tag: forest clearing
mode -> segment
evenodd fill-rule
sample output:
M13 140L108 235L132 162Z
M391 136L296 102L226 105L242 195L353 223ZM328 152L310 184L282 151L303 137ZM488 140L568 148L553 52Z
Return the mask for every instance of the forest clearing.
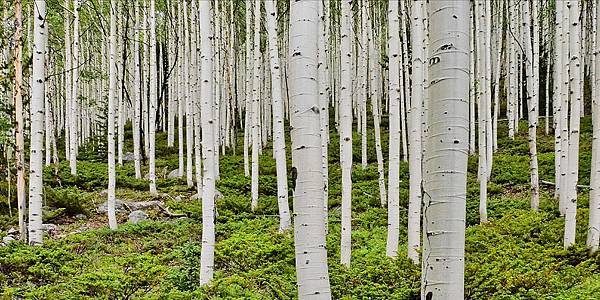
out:
M595 0L157 0L0 0L0 287L1 299L600 299L600 68L599 2Z

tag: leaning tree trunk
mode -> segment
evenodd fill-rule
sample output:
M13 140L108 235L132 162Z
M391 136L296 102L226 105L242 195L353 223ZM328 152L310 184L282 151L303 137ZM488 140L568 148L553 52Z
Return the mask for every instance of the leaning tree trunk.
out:
M42 217L43 185L43 163L44 119L45 58L44 54L47 37L45 33L46 19L46 5L45 0L36 0L34 10L34 25L32 75L32 80L30 106L31 117L30 134L30 160L29 183L29 224L28 228L30 245L43 245Z
M430 18L429 87L429 120L437 120L428 124L428 132L424 162L424 199L422 287L421 299L464 299L464 268L467 166L469 143L469 103L469 1L432 1L429 5Z
M204 158L203 195L202 196L202 241L200 277L200 285L206 285L212 280L214 272L215 230L215 157L214 136L215 125L213 111L214 94L213 91L213 78L212 74L213 68L213 47L211 42L213 39L212 17L213 13L210 1L199 1L199 11L200 15L199 20L201 47L200 57L202 66L200 73L201 91L201 110L202 134L202 151Z
M271 86L273 113L273 122L274 136L273 145L275 154L277 174L278 200L280 222L279 231L285 231L290 225L291 221L288 200L288 189L286 159L283 107L283 103L281 93L281 76L279 58L279 51L277 41L277 19L276 6L273 0L266 0L265 5L266 17L267 21L268 41L270 56Z
M318 33L318 1L292 1L290 9L290 38L289 42L290 100L292 155L293 168L297 171L294 202L295 216L294 229L298 293L299 299L331 299L327 261L325 225L323 217L323 180L321 172L321 150L319 110L318 83L314 78L318 78L318 45L317 41Z

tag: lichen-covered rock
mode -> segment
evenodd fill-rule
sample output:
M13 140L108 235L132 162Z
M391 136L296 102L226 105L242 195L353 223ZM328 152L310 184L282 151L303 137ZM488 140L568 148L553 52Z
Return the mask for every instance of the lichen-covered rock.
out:
M148 216L144 211L138 210L131 212L128 217L129 221L130 222L134 224L135 224L148 219Z
M127 207L126 207L124 202L120 200L116 199L115 200L115 212L118 213L122 213L127 211ZM106 201L100 205L97 209L97 212L101 214L107 213L108 211L108 201Z

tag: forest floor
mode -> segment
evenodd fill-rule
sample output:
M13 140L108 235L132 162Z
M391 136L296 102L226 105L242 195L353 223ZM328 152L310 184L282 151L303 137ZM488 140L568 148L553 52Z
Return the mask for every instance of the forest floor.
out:
M135 224L127 223L127 212L118 215L120 227L115 231L108 230L106 214L97 214L96 208L106 199L102 192L107 186L107 167L102 149L87 147L79 151L78 176L70 176L68 164L63 161L57 171L50 167L45 170L45 203L49 209L45 222L59 225L58 232L46 239L44 247L30 247L16 241L0 248L0 298L70 299L83 298L126 299L137 298L160 299L218 298L223 299L295 299L296 295L294 250L292 232L278 233L276 172L270 144L266 146L260 159L259 208L254 214L250 208L250 178L244 176L242 148L238 147L235 156L230 151L220 159L221 176L217 186L223 197L217 200L217 236L215 278L211 286L199 288L199 273L201 242L201 202L190 198L196 191L187 187L184 180L166 178L166 174L178 167L177 145L168 149L164 133L157 136L157 162L159 199L172 212L187 217L167 217L161 209L148 210L149 220ZM499 150L495 153L488 198L489 224L479 225L478 207L477 156L472 156L469 162L467 213L465 290L467 299L598 299L600 294L600 255L589 256L585 248L587 222L588 190L580 190L577 222L577 246L563 251L563 219L559 215L552 187L542 186L540 212L529 210L529 165L526 123L522 122L516 140L508 139L505 125L499 129ZM380 205L374 139L369 130L369 167L364 169L356 163L352 175L353 182L352 265L348 270L339 264L340 224L340 207L341 200L338 137L332 133L330 151L330 205L328 247L330 279L334 299L419 299L420 266L415 266L406 257L406 237L408 182L408 165L401 163L401 226L399 259L385 257L387 213ZM117 168L117 198L127 202L151 200L146 181L135 179L133 162ZM541 180L554 181L553 135L544 135L541 128L538 145ZM580 184L589 185L591 149L591 118L582 119L580 170ZM0 186L0 239L10 227L16 227L15 212L9 217L7 203L8 186L4 181ZM354 162L360 162L360 137L354 136ZM383 131L384 156L387 161L387 133ZM131 145L126 143L125 152L131 151ZM129 130L124 140L131 141ZM384 117L381 128L388 125Z

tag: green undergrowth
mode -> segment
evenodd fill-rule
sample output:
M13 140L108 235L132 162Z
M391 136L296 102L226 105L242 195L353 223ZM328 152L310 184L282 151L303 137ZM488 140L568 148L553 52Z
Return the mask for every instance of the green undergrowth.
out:
M196 191L187 187L182 179L166 179L166 174L178 167L176 148L166 148L166 136L160 133L157 137L157 168L159 193L168 194L166 205L174 212L187 214L187 218L166 218L158 214L151 214L151 220L135 224L123 223L115 232L104 227L66 236L60 239L47 239L44 247L31 247L17 242L0 248L0 298L63 299L97 298L104 299L295 299L296 291L293 232L278 233L276 172L270 144L266 146L260 159L259 206L255 213L250 210L250 179L244 176L242 149L238 144L235 157L230 151L220 159L221 176L217 186L224 197L217 200L217 239L214 282L206 287L199 287L199 272L202 230L201 202L188 199ZM582 190L580 195L576 246L568 250L562 248L563 220L557 213L557 203L550 187L542 187L540 212L529 210L529 164L526 131L526 123L521 123L521 130L514 141L507 138L506 125L499 128L499 140L488 190L488 224L479 225L479 184L477 180L477 156L470 157L467 193L467 220L465 290L467 299L597 299L600 294L600 256L588 254L584 247L587 221L587 190ZM369 165L364 171L360 165L360 135L354 135L353 195L353 240L352 267L346 268L339 264L341 181L337 135L332 133L330 149L329 234L327 239L330 279L334 299L419 299L420 267L406 259L406 238L408 183L408 164L401 163L400 251L397 259L386 258L387 211L380 204L373 132L369 128ZM78 214L95 215L95 207L105 199L99 194L107 185L106 165L101 155L82 150L86 159L78 161L78 176L70 176L68 163L62 162L57 169L48 166L44 174L47 208L62 209L60 213L70 217ZM117 167L117 197L126 201L141 201L150 199L145 179L136 179L132 163ZM540 130L539 143L540 179L554 181L553 136L544 136ZM580 173L580 183L589 184L591 126L587 117L583 122ZM13 217L8 216L8 186L3 182L0 187L0 234L15 224L16 203L12 203ZM387 131L383 130L383 156L387 158ZM131 151L131 144L125 144L125 151Z

